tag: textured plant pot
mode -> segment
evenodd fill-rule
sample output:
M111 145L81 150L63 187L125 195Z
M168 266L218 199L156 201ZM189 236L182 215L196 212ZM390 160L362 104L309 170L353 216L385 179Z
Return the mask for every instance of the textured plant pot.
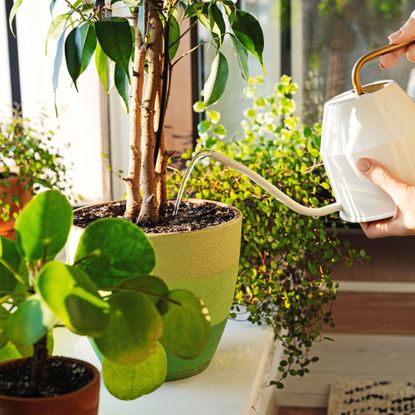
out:
M193 376L207 368L217 348L226 325L233 299L239 263L242 223L242 214L234 208L236 212L235 218L223 224L196 231L158 234L147 234L156 252L156 267L153 274L164 279L170 288L183 288L191 291L205 302L210 312L212 329L210 342L201 356L195 359L185 360L168 353L168 371L167 380L174 380ZM68 243L68 256L72 259L83 229L74 227L71 232ZM191 202L204 203L200 199ZM221 206L226 205L216 203Z
M13 215L18 212L29 202L33 195L31 189L25 189L28 181L23 181L16 175L12 175L9 177L0 179L0 198L3 204L10 205L10 211L9 213L10 219L7 221L0 219L0 236L4 236L14 240L14 222ZM19 205L12 201L17 199L19 200Z
M64 361L80 363L92 371L94 375L93 379L90 383L78 390L70 393L54 397L40 398L25 398L0 395L0 415L94 415L98 414L100 380L99 371L92 365L84 361L65 357L53 357L50 359L63 359ZM19 359L0 363L0 369L7 365L18 363Z

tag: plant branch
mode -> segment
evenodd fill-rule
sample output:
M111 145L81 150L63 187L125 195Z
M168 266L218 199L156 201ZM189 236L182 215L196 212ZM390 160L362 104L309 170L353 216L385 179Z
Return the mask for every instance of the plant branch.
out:
M200 48L202 46L207 43L209 43L208 41L204 41L202 42L191 49L175 60L171 65L171 66L173 69L175 65L188 55L194 52Z

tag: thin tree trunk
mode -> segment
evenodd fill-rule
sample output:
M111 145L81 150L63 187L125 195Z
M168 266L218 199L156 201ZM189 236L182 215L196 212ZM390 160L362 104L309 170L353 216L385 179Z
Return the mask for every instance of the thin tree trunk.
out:
M168 158L168 154L165 147L165 142L164 129L161 134L161 138L159 151L158 155L156 168L157 182L157 196L159 203L159 212L160 216L164 216L167 211L167 172Z
M144 96L142 118L142 162L141 167L143 191L143 198L138 223L141 224L153 225L157 223L159 218L155 171L154 164L155 138L155 113L159 114L160 108L155 108L156 97L159 91L160 75L160 64L163 36L163 27L157 11L163 4L159 1L152 0L148 2L149 12L150 36L147 56L148 56L149 65L146 89Z
M138 20L137 11L135 14L135 51L133 69L133 75L131 89L132 93L131 97L130 112L130 140L129 163L129 175L123 178L126 188L126 194L127 198L126 209L124 216L127 220L136 221L138 217L141 205L140 184L141 154L141 142L142 130L141 126L142 108L142 104L144 81L144 72L146 52L141 33Z
M44 336L38 341L33 345L33 353L31 365L31 377L30 381L31 383L31 387L34 393L38 393L42 386L44 379L44 369L46 360L48 355L47 346L47 336Z

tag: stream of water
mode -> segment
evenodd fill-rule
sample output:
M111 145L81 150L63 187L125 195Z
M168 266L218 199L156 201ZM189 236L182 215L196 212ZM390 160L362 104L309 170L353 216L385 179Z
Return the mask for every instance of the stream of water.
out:
M272 184L255 172L242 164L216 151L203 150L195 155L191 161L189 166L186 171L181 185L178 194L174 207L173 216L177 215L179 208L187 186L188 181L197 163L203 159L208 157L236 170L247 177L279 201L284 204L292 210L299 214L315 217L325 216L341 210L341 206L339 203L335 203L319 208L312 208L301 205L289 197Z

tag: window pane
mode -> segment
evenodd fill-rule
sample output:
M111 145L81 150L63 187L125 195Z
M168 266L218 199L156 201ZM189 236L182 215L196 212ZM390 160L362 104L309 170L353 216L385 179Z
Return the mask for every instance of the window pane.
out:
M336 0L291 0L292 12L296 17L292 19L293 31L293 61L302 62L301 70L294 71L297 75L295 80L301 84L302 109L305 119L309 122L321 120L324 102L336 95L352 88L351 79L351 71L356 60L365 53L389 43L387 36L401 27L415 7L415 1L411 0ZM413 65L404 59L392 69L383 72L379 67L379 59L366 64L362 72L362 83L368 83L384 79L394 79L406 90Z

